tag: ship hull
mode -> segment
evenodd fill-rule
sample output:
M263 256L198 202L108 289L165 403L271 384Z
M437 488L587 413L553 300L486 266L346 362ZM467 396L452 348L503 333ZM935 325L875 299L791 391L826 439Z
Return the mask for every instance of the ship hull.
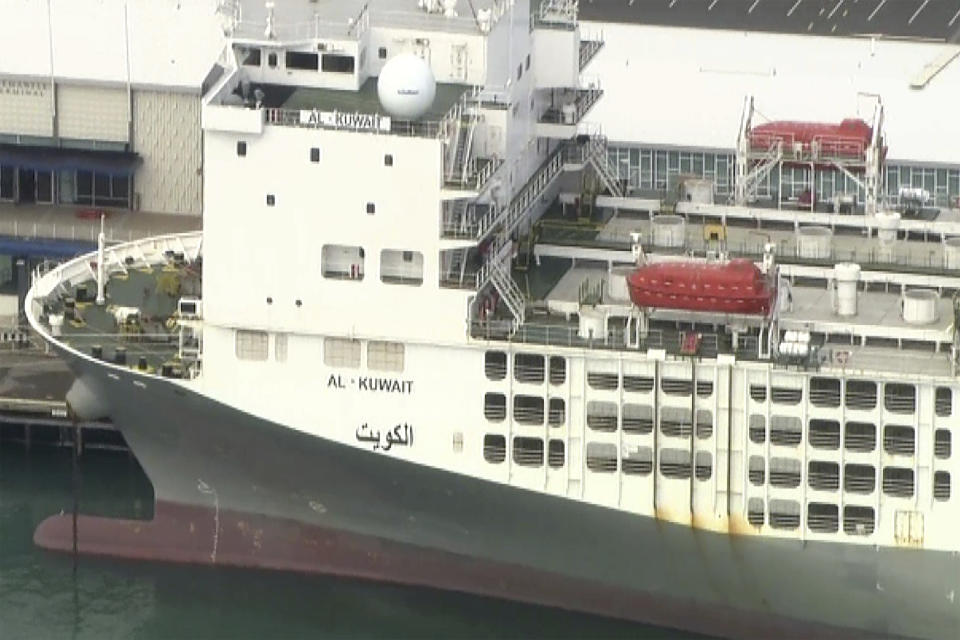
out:
M572 609L731 637L957 637L960 632L960 606L950 597L960 578L960 561L954 554L778 539L710 532L423 466L348 446L259 419L163 380L153 380L142 393L131 393L131 376L85 360L72 362L86 385L107 400L113 417L153 483L157 501L154 519L149 522L80 517L77 543L81 552L132 558L330 573L449 589ZM39 546L67 551L73 547L71 517L60 515L42 522L34 537Z

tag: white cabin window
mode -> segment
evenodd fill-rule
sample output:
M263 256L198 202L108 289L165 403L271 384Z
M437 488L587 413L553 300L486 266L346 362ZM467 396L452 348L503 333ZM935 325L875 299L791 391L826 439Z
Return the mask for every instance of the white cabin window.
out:
M403 343L380 341L369 341L367 348L367 365L369 369L385 371L403 371L404 367L404 361L405 351Z
M285 362L287 359L287 355L288 335L284 333L277 333L274 338L275 345L274 354L275 360L278 362Z
M381 253L380 263L381 281L390 284L402 284L418 286L423 283L423 255L419 252L406 250L384 249Z
M257 360L262 361L267 359L268 355L268 333L260 331L237 330L235 336L235 346L237 358L243 360Z
M328 366L356 368L360 367L361 353L360 341L342 338L325 338L324 343L324 364Z
M321 252L321 265L322 275L326 278L358 280L362 280L364 275L364 249L358 246L336 245L323 245Z

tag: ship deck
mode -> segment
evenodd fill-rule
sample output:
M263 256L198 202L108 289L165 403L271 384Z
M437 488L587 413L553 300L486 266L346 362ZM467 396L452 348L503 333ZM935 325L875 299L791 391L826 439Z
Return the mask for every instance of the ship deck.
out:
M171 255L166 263L144 264L123 268L113 265L109 272L106 288L106 303L102 306L95 304L96 288L92 263L89 278L65 281L55 291L42 300L45 318L66 313L70 304L74 306L73 319L65 318L60 328L59 340L78 351L120 365L151 373L159 372L166 367L166 375L177 377L185 375L190 362L181 360L178 314L178 300L183 297L200 297L201 283L199 264L187 262ZM187 348L199 346L188 342Z
M960 274L943 268L943 246L940 242L901 241L893 257L879 263L877 240L858 233L836 233L830 257L811 259L798 256L794 229L764 228L744 224L727 226L727 248L732 256L760 257L764 242L776 244L784 280L777 328L813 334L808 358L779 358L778 364L789 367L841 369L868 372L889 371L892 361L906 375L952 376L949 352L953 337L953 306L948 292L960 290ZM598 210L593 221L563 219L556 207L536 226L533 243L521 242L520 256L514 265L513 276L527 301L527 317L513 336L488 325L474 326L473 337L496 337L522 342L614 349L662 349L673 356L730 354L740 360L762 360L758 336L768 328L770 320L764 316L657 309L648 313L649 331L637 344L626 320L636 313L629 300L611 297L609 272L612 267L632 265L630 233L639 231L643 238L650 238L651 221L644 215ZM863 268L858 294L857 314L848 318L835 315L829 282L835 263L859 258ZM688 221L683 248L644 247L650 260L670 260L689 253L704 260L708 252L718 252L720 244L703 240L704 222ZM928 288L942 293L935 303L935 320L924 324L911 324L900 313L903 289ZM585 339L580 332L580 314L584 304L604 318L605 333ZM702 338L695 353L690 353L683 342L692 331ZM498 319L510 318L505 309L499 309Z

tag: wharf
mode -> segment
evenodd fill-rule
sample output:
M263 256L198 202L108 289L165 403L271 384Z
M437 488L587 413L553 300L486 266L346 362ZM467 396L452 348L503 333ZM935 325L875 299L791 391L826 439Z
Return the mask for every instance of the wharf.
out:
M89 448L123 450L128 449L121 435L110 422L98 421L76 423L70 418L65 397L74 379L73 374L61 359L34 348L28 348L0 352L0 447L11 443L29 449L35 446L72 447L79 427L79 449Z

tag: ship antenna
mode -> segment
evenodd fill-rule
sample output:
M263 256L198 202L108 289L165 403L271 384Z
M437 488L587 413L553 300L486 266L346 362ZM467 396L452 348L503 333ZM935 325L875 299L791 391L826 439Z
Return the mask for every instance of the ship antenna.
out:
M96 303L99 307L105 304L105 289L104 266L105 242L104 224L105 214L101 214L100 219L100 231L98 235L97 264L97 288Z
M638 232L630 232L631 240L631 245L632 253L635 259L637 266L641 266L647 263L646 257L642 247L641 236L642 234Z

